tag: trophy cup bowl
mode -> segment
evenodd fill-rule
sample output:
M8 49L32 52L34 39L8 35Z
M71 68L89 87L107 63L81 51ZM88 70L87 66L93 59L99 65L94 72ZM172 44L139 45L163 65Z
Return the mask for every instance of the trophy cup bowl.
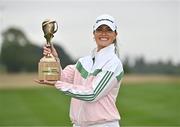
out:
M44 21L43 20L42 27L44 34L44 36L47 42L47 44L51 44L51 39L55 36L53 35L56 31L57 33L58 27L58 26L56 22L57 21L52 21L48 19ZM55 27L55 23L56 25L56 30Z
M49 54L48 55L41 58L38 64L38 78L40 81L44 80L55 81L60 80L60 64L58 60L57 62L57 60L51 53ZM43 21L42 25L43 33L44 31L44 36L49 47L47 48L51 48L52 47L52 43L51 40L54 36L53 34L57 31L58 27L57 23L55 22L57 21L52 21L48 19L48 20Z

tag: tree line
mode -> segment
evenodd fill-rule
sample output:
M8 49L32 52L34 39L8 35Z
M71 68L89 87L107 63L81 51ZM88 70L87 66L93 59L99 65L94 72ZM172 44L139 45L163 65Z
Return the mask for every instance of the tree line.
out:
M10 28L8 29L2 33L2 43L0 57L0 72L3 70L11 73L18 72L37 72L38 66L39 59L42 58L42 47L33 44L26 36L23 31L17 28ZM123 64L125 73L129 73L154 74L168 74L179 75L180 73L180 64L176 65L172 64L171 60L166 62L159 61L151 63L150 63L145 62L144 57L140 57L135 59L134 65L131 65L127 56L123 61ZM60 59L62 67L63 68L68 65L70 64L74 64L75 62L69 54L60 46L56 44L54 44L54 46L57 50L59 56L61 56Z
M22 31L16 28L10 28L3 32L2 35L2 42L0 58L1 69L5 67L5 71L13 73L14 72L36 72L38 68L38 63L41 57L42 58L43 57L42 52L42 47L37 46L32 43L26 36ZM62 67L63 69L66 65L70 64L73 64L74 62L74 61L59 45L55 44L54 45L54 46L57 50L59 56L61 56L60 59Z
M166 62L163 62L159 60L160 61L152 62L146 62L144 58L145 57L140 57L136 58L134 63L135 64L131 65L128 58L127 56L123 62L124 69L126 73L147 74L161 74L176 75L180 75L180 64L174 65L170 60Z

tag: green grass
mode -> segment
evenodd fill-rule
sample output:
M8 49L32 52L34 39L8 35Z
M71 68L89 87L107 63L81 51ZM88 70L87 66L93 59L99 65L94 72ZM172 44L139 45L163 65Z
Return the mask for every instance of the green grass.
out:
M165 83L162 84L158 83L159 84L146 83L144 86L142 82L142 84L138 84L128 85L122 86L120 90L120 95L119 93L117 104L122 117L121 124L121 125L132 126L136 125L137 126L180 126L180 100L179 102L180 94L180 84L178 83L171 84Z
M0 90L0 126L4 125L2 126L9 125L7 126L16 125L27 126L31 125L36 126L55 126L60 125L64 126L71 125L70 122L68 115L69 109L69 98L61 94L61 93L54 89L50 88L43 88L41 89L30 89L10 90Z
M117 105L119 109L122 118L121 121L121 126L180 126L180 100L179 102L180 94L180 84L177 82L173 82L172 84L166 83L154 83L122 84L119 95L117 99ZM0 89L0 126L16 126L14 125L23 126L71 126L71 123L69 119L69 104L70 98L62 94L62 93L51 87L41 87L43 88L21 89Z

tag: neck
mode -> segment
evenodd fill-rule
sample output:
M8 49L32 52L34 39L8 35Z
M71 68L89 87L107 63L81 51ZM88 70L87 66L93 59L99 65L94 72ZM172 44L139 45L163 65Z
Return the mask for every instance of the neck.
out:
M110 43L108 46L103 46L105 47L101 46L97 46L97 52L98 52L102 49L107 47L111 45Z

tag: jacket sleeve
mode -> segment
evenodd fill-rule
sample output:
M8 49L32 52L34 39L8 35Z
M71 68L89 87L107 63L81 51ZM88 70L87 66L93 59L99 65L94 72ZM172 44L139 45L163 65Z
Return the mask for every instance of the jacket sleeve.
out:
M108 94L108 93L114 86L118 84L123 75L123 70L116 66L116 69L113 71L105 70L101 69L103 70L97 74L93 79L92 81L88 81L88 78L86 85L81 85L75 84L59 81L57 81L57 83L55 85L56 88L64 92L65 94L78 99L85 101L95 101L104 96ZM118 70L119 74L117 72ZM114 68L114 65L113 66Z
M61 69L61 73L60 80L64 82L73 83L74 79L75 69L75 65L70 65L66 66L62 71Z

